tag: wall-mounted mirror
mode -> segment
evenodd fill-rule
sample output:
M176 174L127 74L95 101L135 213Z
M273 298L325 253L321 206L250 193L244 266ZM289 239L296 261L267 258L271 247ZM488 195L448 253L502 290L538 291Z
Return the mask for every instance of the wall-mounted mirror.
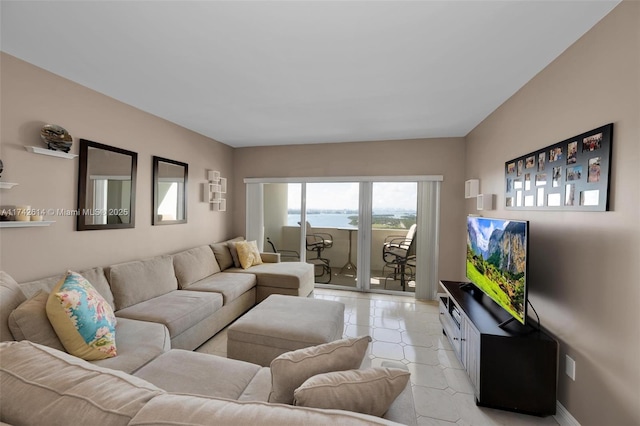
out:
M135 197L137 162L137 153L87 140L80 139L77 231L125 228L133 228L135 224Z
M153 156L153 212L152 223L155 225L187 223L187 194L188 164L164 158Z

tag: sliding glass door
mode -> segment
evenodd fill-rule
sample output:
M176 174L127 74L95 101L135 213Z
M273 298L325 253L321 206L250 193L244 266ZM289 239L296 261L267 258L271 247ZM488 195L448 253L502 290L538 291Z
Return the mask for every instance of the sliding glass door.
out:
M257 239L262 250L279 252L283 261L301 261L314 264L316 286L366 291L413 294L422 299L434 298L438 284L437 269L437 253L439 194L440 176L409 176L405 177L383 177L247 179L247 239Z
M353 288L357 287L357 268L355 262L357 254L357 239L359 208L359 182L314 182L306 184L306 231L305 244L307 261L314 264L316 271L316 282L320 283Z
M417 182L373 182L372 187L371 244L370 280L372 289L395 290L406 292L415 292L416 252L416 242L414 238L416 230L417 208Z

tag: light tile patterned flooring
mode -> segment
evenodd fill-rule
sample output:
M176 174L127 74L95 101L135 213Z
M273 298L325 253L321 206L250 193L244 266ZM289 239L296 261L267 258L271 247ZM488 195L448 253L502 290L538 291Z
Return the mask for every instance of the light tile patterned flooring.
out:
M438 426L492 426L559 425L551 415L543 418L476 406L472 388L463 369L441 329L437 303L417 301L412 297L326 289L315 289L314 298L340 301L345 304L345 337L370 335L373 340L370 346L370 353L364 365L378 366L386 359L406 364L411 373L411 379L419 425ZM196 350L226 357L226 328Z

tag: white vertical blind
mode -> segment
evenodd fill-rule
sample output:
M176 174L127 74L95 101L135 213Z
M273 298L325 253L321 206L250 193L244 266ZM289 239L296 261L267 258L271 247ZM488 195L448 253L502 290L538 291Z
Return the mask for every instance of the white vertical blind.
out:
M418 200L416 244L417 267L416 270L416 286L415 295L416 299L420 299L435 300L439 281L438 272L439 234L439 211L440 181L432 181L430 182L418 182Z
M249 241L255 240L260 251L264 251L264 208L263 183L250 183L246 185L246 239Z

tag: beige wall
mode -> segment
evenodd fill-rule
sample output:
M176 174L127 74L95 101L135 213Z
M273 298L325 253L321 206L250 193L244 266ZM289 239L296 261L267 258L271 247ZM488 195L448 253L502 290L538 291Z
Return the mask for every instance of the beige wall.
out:
M464 275L463 265L464 261L464 175L462 167L464 163L464 138L448 138L346 143L242 148L234 151L235 214L234 227L235 233L245 235L245 186L242 179L249 177L292 177L434 175L444 175L441 190L441 224L439 266L439 276L451 279L462 279Z
M638 318L640 295L638 264L640 257L640 108L640 3L625 1L470 133L467 138L466 178L480 178L483 191L497 194L498 205L504 205L504 162L613 121L614 129L611 192L611 212L588 212L508 211L501 207L490 215L530 220L530 299L541 317L542 325L555 334L560 343L558 399L582 425L640 425L640 329ZM572 381L564 374L566 353L576 361L576 380Z
M227 238L231 229L232 212L212 212L208 203L202 201L202 184L206 182L206 169L219 170L223 176L230 176L232 163L232 148L141 111L2 53L1 62L1 134L0 157L4 163L2 181L20 183L11 190L0 189L0 205L30 205L34 208L77 209L78 159L69 160L28 153L23 146L44 146L38 133L43 124L58 124L67 129L75 139L70 153L78 154L79 137L138 152L136 211L136 225L134 229L107 230L75 232L75 216L47 216L56 224L43 228L0 228L0 267L20 281L34 279L64 272L65 268L79 269L167 253ZM152 155L178 160L189 164L188 201L188 224L151 226L152 172Z

